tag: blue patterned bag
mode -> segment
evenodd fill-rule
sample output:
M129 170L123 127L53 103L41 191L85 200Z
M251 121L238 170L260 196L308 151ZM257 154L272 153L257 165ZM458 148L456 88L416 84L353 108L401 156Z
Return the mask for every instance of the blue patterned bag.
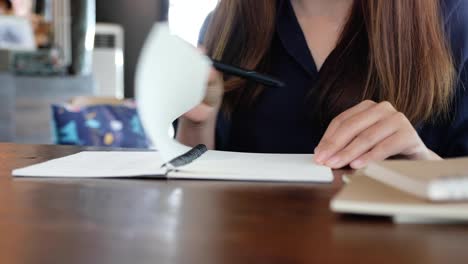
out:
M79 107L67 105L52 105L53 123L53 129L56 144L65 145L90 146L99 146L125 148L149 148L151 144L146 136L136 109L135 104L127 103L123 105L100 105L84 107Z

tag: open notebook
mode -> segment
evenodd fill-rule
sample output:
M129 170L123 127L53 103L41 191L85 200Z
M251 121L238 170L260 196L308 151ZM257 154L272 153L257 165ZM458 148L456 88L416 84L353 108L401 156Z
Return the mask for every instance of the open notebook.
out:
M164 163L159 152L84 152L13 171L13 176L36 177L85 178L101 178L138 177L180 179L225 180L232 181L259 181L282 182L329 182L333 180L333 176L329 168L312 165L311 155L293 155L257 154L222 152L210 151L194 162L178 169L169 171L161 167Z
M13 176L40 177L97 177L101 178L112 177L139 177L143 176L194 179L261 181L314 182L332 182L333 176L331 169L314 164L312 155L278 154L257 154L208 151L188 165L169 171L161 166L191 150L192 149L175 141L168 133L173 121L191 109L203 100L206 84L211 66L211 60L180 39L171 35L167 24L156 24L143 48L138 67L136 80L138 109L145 129L159 152L83 152L78 154L13 171Z

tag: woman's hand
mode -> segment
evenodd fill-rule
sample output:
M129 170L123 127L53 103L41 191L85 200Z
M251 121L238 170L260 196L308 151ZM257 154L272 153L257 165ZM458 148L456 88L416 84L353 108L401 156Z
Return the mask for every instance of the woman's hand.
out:
M212 69L207 83L207 87L205 97L203 101L198 105L194 108L185 114L181 117L191 122L199 124L207 121L213 118L215 119L221 105L224 92L224 83L222 75L218 72L216 70Z
M205 144L210 149L215 149L215 130L217 115L221 105L224 92L224 83L222 75L213 69L210 74L204 100L197 106L185 114L179 119L177 136L177 140L182 143L189 146L195 146L199 144Z
M371 162L384 160L392 156L401 155L409 159L442 159L427 148L406 116L397 110L388 102L377 103L370 101L364 101L358 105L342 113L332 121L315 151L315 161L320 164L336 169L349 165L354 169L359 169L365 167Z

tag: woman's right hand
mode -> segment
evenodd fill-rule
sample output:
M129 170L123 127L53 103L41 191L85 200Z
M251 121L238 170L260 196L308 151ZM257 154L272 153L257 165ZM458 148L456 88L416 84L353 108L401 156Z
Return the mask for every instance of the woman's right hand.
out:
M214 69L212 69L207 83L207 87L205 97L201 103L181 117L186 120L195 124L202 124L212 120L216 118L218 112L221 106L224 92L224 82L222 74Z

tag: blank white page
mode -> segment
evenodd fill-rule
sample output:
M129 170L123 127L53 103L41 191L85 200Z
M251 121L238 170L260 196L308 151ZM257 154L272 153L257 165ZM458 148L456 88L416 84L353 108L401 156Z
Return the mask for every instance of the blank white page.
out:
M214 180L249 181L268 181L273 182L277 181L284 182L320 182L324 183L333 181L333 174L330 168L315 164L313 160L313 155L309 154L268 154L246 153L209 151L195 162L181 168L176 172L170 173L169 178L199 179Z
M48 177L71 178L94 178L127 177L158 175L164 174L164 170L160 169L163 163L158 152L98 152L86 151L77 154L49 161L21 169L17 169L12 172L13 176L24 177Z

